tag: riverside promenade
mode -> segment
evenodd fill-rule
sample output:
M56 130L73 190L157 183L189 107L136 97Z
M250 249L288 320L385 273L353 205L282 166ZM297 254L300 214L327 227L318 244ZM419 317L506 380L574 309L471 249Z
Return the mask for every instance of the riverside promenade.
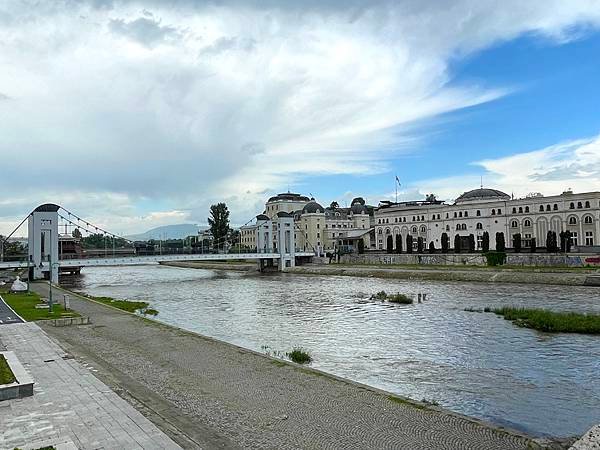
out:
M92 325L64 327L42 326L68 352L97 369L95 375L129 401L181 446L188 448L324 448L383 449L387 448L418 449L522 449L538 447L528 437L499 429L469 418L393 396L384 392L281 361L219 341L155 322L71 295L71 307L91 319ZM44 295L45 284L34 288Z

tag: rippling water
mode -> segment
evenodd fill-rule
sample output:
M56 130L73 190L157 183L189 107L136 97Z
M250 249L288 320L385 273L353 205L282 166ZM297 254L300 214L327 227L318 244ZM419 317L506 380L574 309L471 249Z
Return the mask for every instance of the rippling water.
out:
M600 313L600 291L594 288L395 280L330 276L309 276L280 274L260 275L151 265L129 267L85 268L81 276L72 281L74 287L90 294L149 301L161 313L156 317L161 321L259 351L265 346L284 352L298 345L310 350L314 358L313 367L419 400L425 399L455 411L537 435L567 436L581 434L600 420L600 337L570 334L551 335L517 327L493 314L465 312L463 308L505 305L517 305ZM369 301L369 296L379 290L408 293L426 292L428 296L424 304L393 305Z

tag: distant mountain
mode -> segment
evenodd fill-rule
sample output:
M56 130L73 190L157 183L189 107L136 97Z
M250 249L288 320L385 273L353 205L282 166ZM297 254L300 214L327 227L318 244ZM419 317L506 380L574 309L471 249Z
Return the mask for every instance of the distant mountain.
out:
M144 241L152 239L158 240L173 239L181 239L191 235L196 235L198 231L208 228L205 226L200 226L193 224L177 224L175 225L170 225L157 227L140 234L126 236L127 239L134 240Z

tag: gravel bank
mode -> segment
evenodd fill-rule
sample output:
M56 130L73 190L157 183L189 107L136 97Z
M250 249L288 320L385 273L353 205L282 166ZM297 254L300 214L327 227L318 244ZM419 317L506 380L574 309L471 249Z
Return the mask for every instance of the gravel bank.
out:
M474 449L519 449L536 448L535 444L525 436L501 430L462 416L393 397L387 393L272 359L245 349L141 318L88 300L74 298L71 303L72 308L92 319L93 325L56 328L44 325L45 330L73 354L93 364L100 371L96 374L123 395L182 446L212 448L339 448ZM46 285L38 285L35 289L46 290Z

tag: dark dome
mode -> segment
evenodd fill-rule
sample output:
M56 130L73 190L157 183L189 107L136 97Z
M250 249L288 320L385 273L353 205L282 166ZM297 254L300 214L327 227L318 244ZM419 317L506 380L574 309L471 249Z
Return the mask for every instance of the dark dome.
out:
M288 193L281 193L275 196L269 198L267 202L268 203L275 201L281 201L285 200L290 201L304 201L308 202L309 198L300 194L287 192Z
M60 206L55 204L48 203L39 206L33 211L38 212L57 212L60 208Z
M353 214L368 214L368 208L364 205L358 202L354 202L356 203L353 203L350 209Z
M291 214L284 211L280 211L277 213L277 217L281 218L290 217L294 217Z
M324 213L324 209L320 204L313 200L312 200L303 207L302 213Z
M472 190L464 193L456 199L455 203L458 203L466 201L487 200L493 200L498 199L505 200L510 199L509 195L501 191L494 189L482 188Z
M260 214L256 216L256 219L259 220L270 220L270 219L267 215L263 214Z

